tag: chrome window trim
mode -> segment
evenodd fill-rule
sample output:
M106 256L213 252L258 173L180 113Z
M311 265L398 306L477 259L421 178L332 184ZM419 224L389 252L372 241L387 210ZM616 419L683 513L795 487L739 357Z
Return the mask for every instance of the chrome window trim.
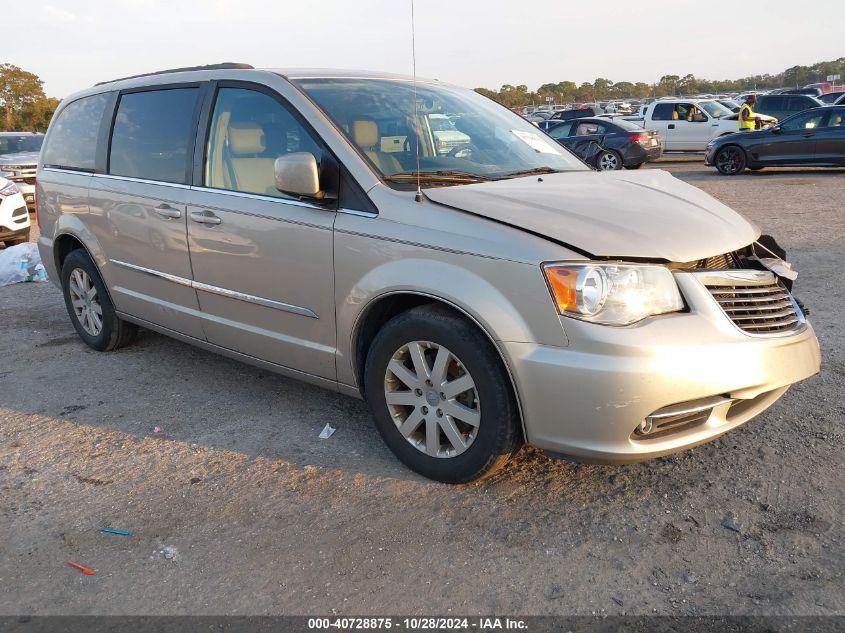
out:
M160 181L133 177L109 174L90 174L93 176L100 179L116 180L144 184L160 185L183 189L190 189L190 185L182 183L177 183L166 181Z
M122 261L112 259L108 261L117 266L167 280L180 285L234 299L299 315L317 319L319 316L312 309L269 299L207 284Z
M363 217L372 218L378 217L378 214L374 212L345 208L338 208L336 212L341 213L348 215Z
M78 175L91 176L96 175L91 171L87 171L71 169L54 167L41 167L42 171L49 172L74 174Z
M221 194L233 197L272 202L282 203L307 208L324 212L333 212L333 209L329 209L289 197L280 197L243 192L232 190L215 188L204 186L192 186L188 187L193 191ZM194 205L198 207L203 205Z

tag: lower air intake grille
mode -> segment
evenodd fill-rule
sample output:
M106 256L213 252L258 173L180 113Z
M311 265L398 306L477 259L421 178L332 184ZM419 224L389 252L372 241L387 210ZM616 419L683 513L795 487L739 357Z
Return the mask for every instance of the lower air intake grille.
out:
M721 308L738 328L750 334L761 335L787 333L803 328L804 319L788 291L772 274L758 273L744 282L730 273L739 273L748 271L728 271L722 279L716 279L714 275L707 275L703 282Z

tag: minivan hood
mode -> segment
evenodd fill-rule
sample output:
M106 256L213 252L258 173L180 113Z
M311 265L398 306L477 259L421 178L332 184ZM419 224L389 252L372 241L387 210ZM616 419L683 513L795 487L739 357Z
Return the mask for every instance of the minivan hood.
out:
M541 235L597 257L663 259L674 262L688 262L733 251L752 243L761 234L757 227L733 210L697 188L682 182L662 169L634 172L607 172L579 171L518 178L466 185L426 189L425 194L432 201L484 217Z

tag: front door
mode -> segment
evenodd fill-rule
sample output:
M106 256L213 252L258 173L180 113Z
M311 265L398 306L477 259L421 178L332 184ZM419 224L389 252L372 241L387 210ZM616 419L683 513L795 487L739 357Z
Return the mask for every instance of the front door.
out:
M277 157L294 152L312 152L320 162L323 146L280 97L256 87L220 84L214 97L204 152L203 182L189 191L187 231L194 278L208 341L219 346L317 376L334 379L336 345L333 266L333 225L336 212L327 206L291 198L274 187L274 162Z
M845 165L845 108L832 108L824 126L818 130L816 137L816 158L819 163Z
M821 110L814 110L788 119L779 125L777 129L769 134L768 142L758 146L756 150L758 160L763 164L806 164L813 163L816 159L816 136L827 112Z

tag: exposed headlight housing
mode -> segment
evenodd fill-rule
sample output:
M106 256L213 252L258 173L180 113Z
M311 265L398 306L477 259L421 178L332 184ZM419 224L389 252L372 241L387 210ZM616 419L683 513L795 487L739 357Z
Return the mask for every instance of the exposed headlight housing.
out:
M6 197L21 192L15 182L8 181L5 186L0 183L0 197Z
M551 293L560 314L600 324L621 326L631 324L650 316L684 310L684 304L674 277L668 268L659 265L607 263L549 263L542 267Z

